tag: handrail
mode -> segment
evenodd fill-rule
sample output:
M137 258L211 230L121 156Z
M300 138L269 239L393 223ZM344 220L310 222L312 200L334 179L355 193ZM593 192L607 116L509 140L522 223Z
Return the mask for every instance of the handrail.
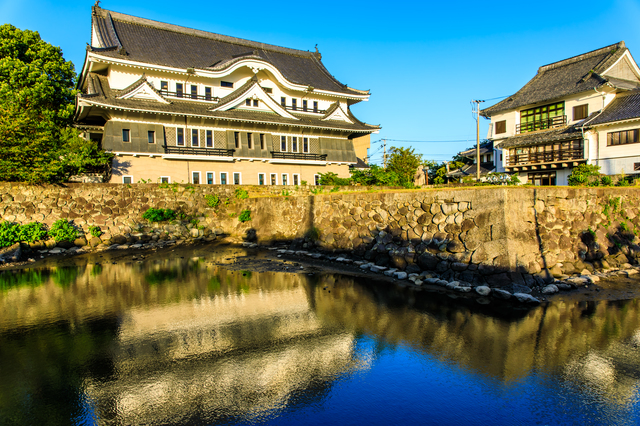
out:
M279 159L283 159L306 160L325 161L327 157L327 154L321 154L299 153L285 152L271 151L272 158Z
M232 157L234 156L235 149L211 148L196 148L186 147L168 146L164 147L166 154L193 155L213 156Z
M531 122L525 123L521 123L516 125L516 134L525 133L533 131L542 130L561 126L566 125L567 121L567 115L562 115L543 120L539 120Z

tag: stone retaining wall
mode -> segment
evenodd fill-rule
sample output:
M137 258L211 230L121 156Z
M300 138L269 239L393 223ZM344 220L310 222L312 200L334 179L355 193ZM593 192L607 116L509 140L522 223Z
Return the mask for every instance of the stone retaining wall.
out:
M361 192L335 193L309 194L318 187L241 187L250 192L247 199L236 199L234 186L133 184L73 184L61 186L30 186L19 184L1 184L0 218L21 223L38 221L50 224L59 218L69 219L86 232L90 225L100 226L105 234L99 239L87 238L92 245L131 242L141 239L166 239L205 238L217 232L263 243L293 240L293 248L305 246L334 251L348 251L383 266L391 266L409 271L432 270L469 282L532 284L536 279L596 269L606 269L637 262L640 249L638 245L640 191L636 188L576 188L556 187L521 188L503 187L375 192L368 188L350 188ZM184 221L149 225L141 217L149 207L174 209L188 216ZM217 208L208 207L205 197L210 194L217 194L221 201ZM243 210L250 210L252 220L241 224L238 219Z

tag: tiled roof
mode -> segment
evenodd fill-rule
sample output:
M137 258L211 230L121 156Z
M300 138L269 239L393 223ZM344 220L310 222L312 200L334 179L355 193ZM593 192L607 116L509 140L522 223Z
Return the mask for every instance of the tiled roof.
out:
M499 142L498 148L506 148L518 146L528 146L551 142L567 140L572 140L578 138L582 138L582 131L574 125L574 126L565 127L548 130L534 132L530 132L510 137Z
M242 58L258 58L273 65L291 82L319 89L341 93L347 95L367 95L369 91L362 91L350 88L336 80L322 64L319 53L285 48L187 28L131 16L94 7L93 18L101 46L91 47L102 55L150 64L180 68L215 69L224 68Z
M481 155L493 152L493 141L488 141L490 142L485 142L480 144L480 155ZM463 151L459 153L461 156L470 157L475 157L476 155L476 149L474 146L474 148Z
M529 105L558 99L565 96L590 90L607 82L607 78L599 75L614 63L628 50L623 41L591 52L540 67L536 76L515 94L496 104L481 111L482 116L489 117L496 113Z
M477 168L476 164L467 164L459 169L453 170L445 175L449 177L454 177L475 176L477 173ZM491 172L495 169L495 165L490 165L492 166L486 167L489 163L480 163L480 172L481 176L486 175Z
M626 94L619 94L604 110L604 111L591 120L586 120L586 125L589 126L636 118L640 118L640 89Z
M236 109L225 111L210 111L211 107L217 105L208 102L184 101L169 99L170 103L166 104L149 100L117 99L124 92L110 89L107 77L90 73L89 77L96 92L88 95L81 95L79 99L100 107L119 109L124 110L147 111L170 114L193 115L209 118L236 121L251 121L269 124L283 124L291 126L342 130L360 133L371 133L381 127L363 123L355 119L353 124L345 122L329 120L323 122L320 116L316 117L303 114L293 114L298 120L287 118L274 113Z

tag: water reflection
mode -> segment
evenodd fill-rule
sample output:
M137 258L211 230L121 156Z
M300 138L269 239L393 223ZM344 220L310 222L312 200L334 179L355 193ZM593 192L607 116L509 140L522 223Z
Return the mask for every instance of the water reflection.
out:
M282 423L292 412L321 404L337 392L335 384L353 378L356 371L370 374L386 354L410 350L427 363L461 370L478 385L489 379L494 391L520 385L529 378L541 389L575 394L579 404L597 400L600 418L617 418L622 410L636 410L640 360L640 321L638 301L579 303L557 303L526 311L507 312L471 301L452 300L447 296L361 282L349 277L226 270L201 257L157 261L86 264L0 275L0 424L132 424L258 422L279 418Z

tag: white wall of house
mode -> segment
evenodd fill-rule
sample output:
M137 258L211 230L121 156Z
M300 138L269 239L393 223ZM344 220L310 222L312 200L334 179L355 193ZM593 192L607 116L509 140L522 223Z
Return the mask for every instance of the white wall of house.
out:
M640 129L640 119L620 124L597 126L597 141L596 145L598 154L596 164L601 167L601 173L609 175L638 173L638 171L634 171L634 163L640 163L640 143L635 143L611 146L607 146L608 133L629 130Z

